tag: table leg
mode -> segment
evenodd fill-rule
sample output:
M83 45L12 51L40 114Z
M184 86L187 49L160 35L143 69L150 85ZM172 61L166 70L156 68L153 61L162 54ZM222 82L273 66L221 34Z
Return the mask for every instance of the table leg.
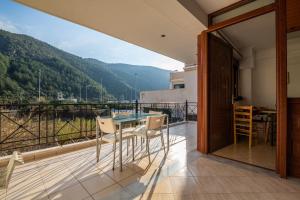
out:
M98 124L96 120L96 159L98 163L99 161L99 135Z
M274 138L274 128L273 130L274 123L274 119L272 115L271 118L271 146L275 145L274 144L273 142Z
M119 123L119 156L120 168L120 172L122 172L122 123Z
M167 141L168 151L169 149L169 144L170 146L169 141L169 117L167 114Z
M268 128L269 126L268 117L265 122L264 120L264 140L265 144L267 144L269 139L269 131L268 133L269 129Z

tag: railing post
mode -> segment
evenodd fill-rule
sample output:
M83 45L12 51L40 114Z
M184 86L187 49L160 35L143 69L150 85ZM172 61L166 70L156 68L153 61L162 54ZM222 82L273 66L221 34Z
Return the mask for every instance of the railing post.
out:
M141 115L142 109L142 104L140 102L139 107L139 111Z
M93 106L91 103L90 108L90 112L89 116L90 120L90 129L89 133L90 137L92 136L93 132L92 130L93 128L92 124L93 120Z
M39 118L38 121L38 130L39 134L38 132L39 136L39 147L40 149L41 141L41 109L40 104L39 102L38 109L38 113L39 111L38 118Z
M88 130L87 129L87 118L88 106L86 102L85 109L85 137L87 137Z
M188 121L188 102L186 99L185 106L185 121Z
M112 112L111 105L109 105L109 116L112 116Z
M45 118L46 124L46 144L47 146L49 141L48 140L48 130L49 132L48 127L48 117L49 105L47 105L46 108L46 114Z
M53 116L52 120L53 124L52 125L53 136L52 137L52 142L54 143L56 135L56 129L55 131L56 126L55 128L56 118L56 106L53 106L52 111L52 118Z
M80 119L80 138L82 138L83 124L83 119L82 121L83 116L82 113L83 113L82 109L82 105L80 103L79 107L80 113L79 115L80 117L79 121Z
M138 100L136 100L135 103L135 113L138 114Z
M2 152L2 140L1 142L2 136L2 107L0 107L0 152Z

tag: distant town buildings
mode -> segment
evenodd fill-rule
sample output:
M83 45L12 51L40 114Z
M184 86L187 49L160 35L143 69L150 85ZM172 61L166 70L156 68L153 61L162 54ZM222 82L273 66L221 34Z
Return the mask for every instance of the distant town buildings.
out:
M193 66L188 66L184 67L184 71L179 71L171 72L170 75L170 88L166 90L145 91L141 91L140 94L140 102L143 103L155 103L159 102L164 103L182 103L186 101L191 102L197 102L197 66L195 65Z
M77 103L79 101L77 99L72 96L74 95L72 95L68 98L65 99L63 96L63 92L58 92L57 95L57 100L60 101L65 101Z

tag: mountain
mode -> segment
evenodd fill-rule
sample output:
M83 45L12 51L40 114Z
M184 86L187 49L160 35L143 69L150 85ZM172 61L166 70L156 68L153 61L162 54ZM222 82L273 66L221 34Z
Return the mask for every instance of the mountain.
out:
M115 64L107 63L91 58L84 58L68 53L43 42L26 35L10 33L6 31L0 30L0 97L11 99L22 99L35 100L38 94L38 89L39 71L41 78L41 95L50 99L56 99L58 92L62 92L65 97L71 97L80 98L80 92L83 99L86 92L89 99L99 99L102 93L106 99L129 99L134 98L135 91L164 89L168 88L169 82L169 71L149 66L145 66L131 65L119 63Z

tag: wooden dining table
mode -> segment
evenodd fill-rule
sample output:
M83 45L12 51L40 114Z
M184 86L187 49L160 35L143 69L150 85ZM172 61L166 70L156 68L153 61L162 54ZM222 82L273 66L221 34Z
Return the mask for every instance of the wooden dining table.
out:
M159 114L140 113L132 113L134 114L126 115L119 115L115 117L113 117L113 120L116 125L118 125L119 131L119 153L120 167L120 171L122 171L122 153L123 155L122 148L123 139L122 134L122 128L123 128L125 124L130 124L137 123L141 121L146 119L149 116L156 116ZM97 162L99 159L99 132L96 132L96 156ZM167 148L169 151L169 119L168 115L165 115L166 117L167 138Z
M270 142L271 146L275 145L274 144L274 130L273 130L275 119L276 121L276 117L277 111L273 109L263 108L256 108L256 110L257 114L262 115L268 116L267 117L265 122L266 124L266 131L268 135L269 133L269 128L268 130L269 124L270 122L271 124L270 123L271 126L271 132L270 137L271 135Z

